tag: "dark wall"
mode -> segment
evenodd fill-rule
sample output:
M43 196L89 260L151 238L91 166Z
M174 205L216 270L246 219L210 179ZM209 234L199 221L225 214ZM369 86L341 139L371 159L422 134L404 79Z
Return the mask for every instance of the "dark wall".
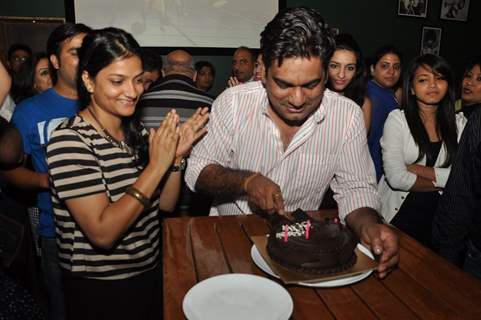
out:
M481 41L479 41L479 33L481 29L481 1L471 0L470 4L468 22L440 20L441 0L428 0L427 18L397 16L398 0L342 0L330 1L308 0L287 0L287 6L307 6L318 10L330 26L339 27L341 32L351 33L359 43L365 56L371 55L378 46L391 43L399 47L402 51L406 62L410 60L419 54L423 26L442 28L440 55L446 58L457 72L461 72L463 63L466 57L481 53Z
M2 0L0 3L0 16L27 17L58 17L62 18L65 17L64 0ZM74 1L72 0L65 0L68 1Z
M343 32L351 33L358 41L365 56L369 56L380 45L394 43L402 50L406 61L410 60L419 53L421 40L422 26L429 26L442 28L441 55L447 58L458 74L461 72L463 63L466 57L476 54L481 54L481 41L479 41L479 33L481 29L481 1L474 0L470 1L469 16L468 22L449 21L440 19L441 0L428 0L427 18L406 17L397 15L398 0L371 0L367 1L351 0L338 0L334 1L322 0L285 0L286 6L307 6L317 9L324 17L330 26L337 27ZM11 0L0 2L0 16L23 16L64 17L64 0ZM196 60L209 60L214 64L217 70L217 79L213 89L214 93L220 93L225 87L226 80L230 72L230 58L227 54L214 55L210 52L205 55L195 55Z

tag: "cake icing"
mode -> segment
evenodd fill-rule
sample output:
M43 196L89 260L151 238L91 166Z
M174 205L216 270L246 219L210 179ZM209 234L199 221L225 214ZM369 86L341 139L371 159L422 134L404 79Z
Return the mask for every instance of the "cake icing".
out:
M323 221L317 221L312 219L301 210L297 210L294 214L295 221L293 222L283 219L271 223L271 231L267 243L267 251L271 259L281 265L287 268L295 271L313 274L327 274L339 272L346 270L353 266L356 260L356 255L354 250L357 245L357 239L349 228L340 223L338 219L327 219Z

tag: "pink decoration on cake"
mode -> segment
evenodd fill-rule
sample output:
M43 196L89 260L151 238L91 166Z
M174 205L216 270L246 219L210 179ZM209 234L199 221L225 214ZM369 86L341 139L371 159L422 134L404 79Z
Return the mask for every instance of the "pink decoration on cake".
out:
M309 239L309 235L311 224L310 220L307 220L305 235L305 239Z
M285 225L283 226L284 230L284 242L287 242L288 240L288 225Z

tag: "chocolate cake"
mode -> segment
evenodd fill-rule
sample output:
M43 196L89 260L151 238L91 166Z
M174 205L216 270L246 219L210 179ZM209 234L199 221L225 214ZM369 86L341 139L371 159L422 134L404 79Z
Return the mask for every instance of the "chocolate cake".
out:
M271 220L271 231L268 238L267 245L267 251L271 259L281 265L294 271L312 274L329 274L344 271L353 266L356 260L355 249L358 241L354 234L347 227L340 223L338 219L327 219L323 221L316 221L311 218L301 210L297 210L294 214L295 221L289 221L286 218L273 223Z

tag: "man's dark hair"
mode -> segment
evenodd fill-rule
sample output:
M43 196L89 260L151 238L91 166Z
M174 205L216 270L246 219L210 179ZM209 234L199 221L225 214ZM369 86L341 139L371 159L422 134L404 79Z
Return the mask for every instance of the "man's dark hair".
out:
M273 20L268 23L261 35L261 51L264 64L267 71L273 61L277 60L278 66L280 66L284 58L299 57L307 58L310 57L320 57L325 68L332 54L334 46L334 40L323 19L318 12L312 9L304 7L299 7L295 8L287 8L278 13Z
M141 51L141 56L143 64L143 70L146 71L157 71L160 73L162 69L162 56L153 49L147 48L142 48Z
M59 26L52 31L47 41L47 55L49 56L54 55L58 57L61 51L63 42L67 39L69 39L79 34L84 33L88 34L92 31L90 27L80 23L77 24L73 23L67 23ZM50 62L50 72L53 83L56 83L57 79L56 71Z
M251 60L254 64L256 60L258 55L258 50L252 49L248 47L244 46L241 46L237 48L236 51L241 50L248 51L251 57Z
M17 43L10 45L8 52L8 58L9 62L12 56L15 51L20 50L27 52L30 56L32 55L32 51L30 47L24 44Z

